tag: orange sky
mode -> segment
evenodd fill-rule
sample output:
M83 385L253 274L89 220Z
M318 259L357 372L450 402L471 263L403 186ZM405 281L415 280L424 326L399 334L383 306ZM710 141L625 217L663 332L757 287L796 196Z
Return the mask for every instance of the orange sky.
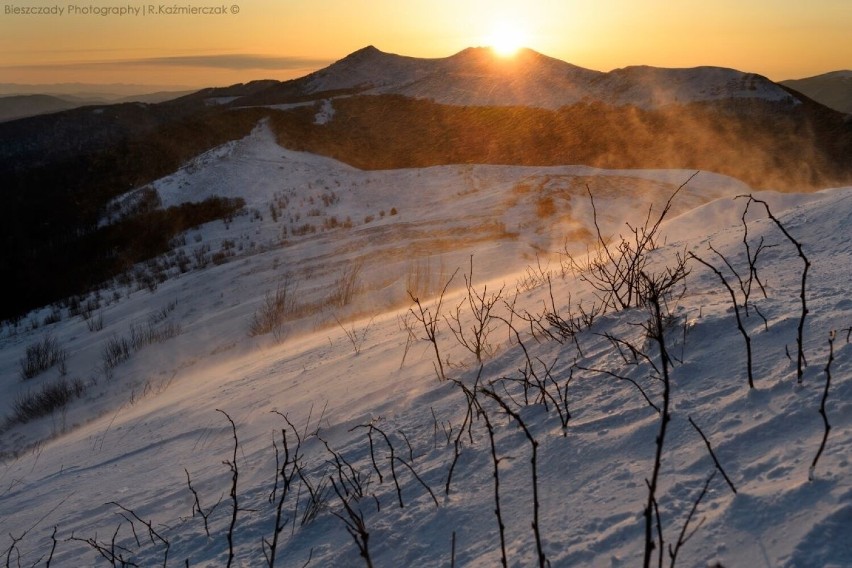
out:
M286 79L306 74L371 43L383 51L421 57L445 57L470 46L493 43L496 32L517 37L534 50L585 67L601 70L639 64L667 67L718 65L759 73L776 80L809 76L833 70L852 68L852 0L713 0L527 0L522 2L471 0L237 0L219 4L202 0L181 0L176 4L144 4L138 0L123 3L98 0L85 1L3 0L11 3L0 5L0 83L131 83L198 87L229 84L263 78ZM166 14L159 11L173 7L226 8L224 14ZM140 9L139 14L94 14L111 7ZM64 9L60 15L22 13L34 7Z

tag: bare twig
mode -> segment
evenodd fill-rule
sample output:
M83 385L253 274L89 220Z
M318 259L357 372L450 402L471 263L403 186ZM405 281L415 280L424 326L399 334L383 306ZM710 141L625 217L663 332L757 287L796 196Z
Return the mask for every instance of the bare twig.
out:
M804 329L805 319L809 311L807 307L806 296L806 292L807 274L811 264L804 252L801 243L792 236L783 225L772 213L769 207L768 203L751 195L747 195L748 201L747 207L752 203L757 203L763 205L767 215L774 223L789 241L793 244L797 251L798 255L802 260L804 267L802 272L800 292L800 297L802 309L797 330L797 381L800 385L803 381L803 370L807 363L804 353Z
M463 391L468 401L468 412L475 408L478 416L482 417L486 425L489 439L493 470L495 502L495 513L498 523L501 551L501 564L504 568L508 566L505 536L505 526L502 516L500 496L499 458L497 452L493 425L487 412L477 399L478 385L483 369L481 366L472 390L460 381L455 381L456 385ZM447 492L449 492L449 484L452 474L452 468L455 464L455 460L449 472L447 483Z
M446 292L455 276L458 271L458 268L447 281L438 298L434 306L434 314L429 307L425 307L421 301L411 289L407 292L417 308L416 312L413 307L409 311L413 316L424 328L425 336L423 339L429 341L433 346L436 359L436 370L441 381L446 380L442 361L437 343L438 327L440 319L440 314Z
M834 359L834 355L833 346L836 335L836 331L831 331L829 335L829 358L825 368L826 380L819 411L822 417L824 425L824 433L819 448L809 469L809 480L813 481L817 463L823 452L831 429L828 419L826 409L826 401L828 397L831 380L831 365Z
M54 526L53 531L51 535L52 544L50 552L45 564L45 568L50 568L50 567L58 542L56 538L57 528L58 527Z
M643 563L643 568L649 568L653 551L655 547L653 536L653 523L656 510L660 546L658 563L662 564L663 546L662 530L660 525L656 494L662 462L662 457L667 428L671 416L669 411L671 396L671 383L669 373L671 362L666 346L664 334L665 330L661 304L661 288L657 280L642 273L645 284L645 299L651 310L651 318L646 327L647 335L657 343L660 355L663 385L663 402L660 414L660 425L656 440L656 448L653 469L651 479L646 481L648 488L648 499L644 510L645 524L645 545Z
M237 486L239 475L239 470L237 464L237 456L239 444L237 436L235 423L228 414L228 413L220 409L215 410L221 413L227 418L231 426L234 443L232 459L223 461L223 464L228 466L232 474L232 480L230 490L230 496L233 503L231 520L227 534L228 548L228 557L227 566L231 567L234 557L234 534L239 508Z
M740 305L733 289L719 269L691 252L690 251L689 256L710 269L717 275L724 286L728 291L730 296L736 319L737 327L745 342L747 358L747 372L749 388L753 390L754 386L751 343L751 339L743 324L740 312Z
M687 420L699 434L703 440L712 458L717 469L722 475L728 485L734 494L738 493L733 483L724 470L711 446L710 442L698 425L693 420L690 415Z
M360 555L365 561L367 568L373 568L372 562L369 551L369 533L367 530L363 514L360 510L356 511L352 506L348 497L343 494L338 487L333 477L329 477L335 492L343 505L346 516L333 511L333 514L343 521L347 531L353 539L359 551Z
M170 547L170 542L154 529L151 521L146 521L142 519L133 511L116 502L107 503L116 506L126 513L132 516L137 521L143 524L147 528L152 544L155 544L156 540L159 540L165 546L163 561L163 567L166 568ZM133 526L133 521L130 519L131 527ZM134 529L134 536L135 534L135 527Z
M274 487L269 501L277 499L275 510L275 516L272 541L267 541L264 537L263 542L269 552L264 551L268 566L272 568L275 563L277 552L279 535L286 526L287 520L282 521L284 504L291 491L293 481L299 470L301 439L296 429L286 416L283 416L296 437L296 445L291 455L286 428L282 428L281 433L284 452L284 462L280 465L278 449L273 440L276 457L276 475ZM282 482L281 495L276 495L279 476Z
M18 565L20 562L20 554L17 548L17 543L22 541L28 534L38 526L49 516L62 506L73 494L73 492L62 499L51 509L23 531L20 537L15 537L10 532L9 536L12 540L12 544L10 546L4 553L6 557L6 566L10 568L11 556L13 552L18 552ZM55 550L56 544L54 541L53 547ZM54 528L54 538L56 531ZM51 553L51 560L52 558L52 551Z
M652 407L657 413L661 412L660 408L652 401L643 388L636 380L629 377L623 376L604 369L591 368L578 366L577 368L582 370L599 373L621 380L626 381L634 385L641 394L648 405Z
M396 456L395 455L395 449L388 436L383 430L372 423L355 426L353 429L363 428L367 428L369 432L375 431L379 433L385 441L389 449L390 453L389 461L390 463L391 473L398 497L398 501L400 508L404 508L402 493L395 467ZM374 460L374 467L378 472L378 468Z
M488 338L493 330L492 321L493 317L492 312L495 306L502 297L504 289L502 286L496 293L488 294L487 284L480 293L473 287L473 276L474 272L473 255L471 255L469 274L464 275L466 294L465 298L456 306L455 312L445 319L451 331L461 345L476 357L477 363L481 364L484 356L490 354L491 346ZM462 308L466 303L473 320L470 329L467 331L462 321Z
M97 536L89 538L83 538L77 537L72 534L67 540L81 542L86 544L98 553L114 567L118 566L125 567L138 567L139 565L132 561L124 558L124 553L131 554L130 550L115 543L122 525L120 523L112 535L110 542L98 542Z
M190 475L187 469L184 467L186 475L188 488L193 495L194 499L192 513L194 517L196 512L202 517L205 533L208 538L210 538L209 525L208 521L210 516L219 504L214 505L206 514L201 505L199 495L192 485Z
M474 407L476 407L478 412L477 402L475 398L475 392L483 370L481 365L473 389L469 389L460 381L455 379L451 379L456 385L462 389L466 397L467 403L465 416L453 443L454 456L449 468L447 478L445 484L445 495L449 495L453 474L461 453L461 440L466 430L472 443L471 423L472 424Z
M350 342L356 355L359 355L366 339L368 333L373 323L374 318L371 318L362 330L356 330L353 323L350 329L347 329L335 315L334 318L339 327L343 330L346 336Z
M516 422L523 432L531 447L531 467L533 498L533 520L531 524L535 538L539 568L545 568L547 561L543 550L540 527L539 514L540 506L538 490L537 450L539 442L535 438L530 431L525 422L518 412L514 410L494 391L484 387L479 390L484 394L492 399Z
M669 545L669 550L670 563L669 568L674 568L677 560L677 556L680 550L702 525L705 519L702 519L696 527L691 532L687 532L691 521L695 514L699 505L707 493L710 484L716 475L716 471L714 471L705 482L701 491L698 496L694 501L689 513L679 534L678 539L674 547Z
M395 459L407 467L420 484L425 488L430 495L434 502L437 508L440 506L438 501L434 493L431 489L423 480L417 473L412 466L404 460L398 456L396 456Z

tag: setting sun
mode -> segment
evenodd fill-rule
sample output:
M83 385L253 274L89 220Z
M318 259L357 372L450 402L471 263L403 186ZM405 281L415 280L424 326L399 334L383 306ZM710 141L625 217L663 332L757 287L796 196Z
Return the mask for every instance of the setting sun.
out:
M516 27L504 22L495 25L487 39L488 45L499 55L503 57L509 57L514 55L519 49L525 45L527 39L523 31Z

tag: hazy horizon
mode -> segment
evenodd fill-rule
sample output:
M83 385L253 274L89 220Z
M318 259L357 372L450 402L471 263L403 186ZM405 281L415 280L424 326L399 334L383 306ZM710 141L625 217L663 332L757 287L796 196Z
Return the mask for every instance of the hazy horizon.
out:
M63 81L65 82L47 81L38 83L0 82L0 97L33 94L82 96L105 95L118 97L163 92L176 92L215 87L224 87L240 83L267 80L286 80L299 78L330 65L353 52L347 52L334 59L322 62L314 68L306 69L289 77L281 78L260 74L244 80L231 82L215 82L216 74L211 74L211 80L192 84L172 83L168 84L158 83L108 81L108 77L102 82ZM810 75L772 79L777 82L788 80L800 80L835 72L850 72L848 68L837 68ZM760 73L751 69L736 69L740 71ZM619 68L595 70L608 72ZM404 52L397 55L410 56ZM488 46L468 46L472 47L490 47ZM570 60L566 62L577 65ZM448 53L446 57L453 55ZM708 66L721 67L717 65Z
M0 83L46 84L73 83L103 84L124 83L189 88L228 85L262 79L284 80L303 76L370 44L386 52L415 57L447 57L469 46L493 45L506 50L519 44L575 65L602 71L636 65L663 67L719 66L757 73L776 81L809 77L852 67L852 51L846 34L852 26L852 5L842 0L825 0L804 4L758 0L747 5L726 0L707 5L672 4L659 0L614 0L603 5L585 0L568 1L558 4L543 0L523 3L472 1L462 5L446 0L408 2L403 6L388 0L375 0L365 7L336 0L279 4L264 2L210 6L203 4L160 5L128 3L121 6L58 4L51 6L23 0L0 10Z

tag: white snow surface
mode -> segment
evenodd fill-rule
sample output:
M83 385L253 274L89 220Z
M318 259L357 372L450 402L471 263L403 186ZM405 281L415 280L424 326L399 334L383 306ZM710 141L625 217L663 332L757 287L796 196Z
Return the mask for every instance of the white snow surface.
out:
M383 52L370 46L306 77L308 92L352 89L371 94L397 94L433 100L442 104L480 106L527 106L553 109L583 101L599 101L619 106L628 105L651 108L673 104L730 99L760 99L798 104L798 100L777 84L759 75L718 67L702 67L675 69L638 66L619 69L606 73L582 68L528 49L520 50L514 57L506 58L495 55L490 48L468 48L450 57L430 59L408 57Z
M319 125L326 124L332 119L335 113L335 110L332 103L331 99L327 99L322 102L322 105L319 111L315 116L314 123Z
M223 566L227 563L232 459L239 470L233 566L265 566L263 541L273 538L275 472L286 462L281 430L286 428L290 460L297 444L283 413L299 431L301 472L318 496L313 514L306 514L310 490L296 475L285 503L276 565L360 566L365 564L341 517L349 519L331 484L358 475L364 495L346 501L364 517L373 566L500 565L501 553L488 431L481 415L466 423L467 399L455 381L437 381L434 350L410 316L406 288L413 288L433 315L437 309L435 294L459 267L443 301L442 317L459 311L465 326L472 325L462 289L473 257L473 288L503 295L518 315L556 308L563 317L595 302L592 288L560 264L560 249L582 256L593 241L591 190L604 236L623 234L653 215L692 171L608 171L579 166L536 168L474 165L364 172L326 158L281 149L263 123L250 136L206 154L154 185L166 206L216 195L245 198L249 213L189 231L184 249L230 250L222 263L177 273L151 290L119 286L99 294L103 329L90 332L80 315L31 329L52 310L44 307L15 327L6 324L0 339L0 393L11 416L11 402L59 379L56 367L24 382L18 372L27 347L49 335L68 351L67 377L84 380L87 390L64 410L24 424L6 424L0 436L0 547L13 565L44 565L56 537L52 566L109 565L85 539L109 548L114 535L121 557L140 566L163 566L166 548L141 522L146 521L169 543L167 566ZM764 239L757 267L767 295L752 289L753 308L743 322L753 340L755 389L747 388L744 342L737 329L729 295L713 272L692 261L685 294L670 304L671 417L665 442L657 498L666 547L675 544L692 505L716 466L689 418L702 427L737 494L716 474L695 513L677 561L682 566L851 566L852 351L845 332L852 324L849 273L852 266L852 187L808 194L759 193L809 258L804 348L809 363L798 386L795 365L802 263L795 249L755 203L747 220L752 250ZM657 366L661 362L641 327L649 312L638 307L601 315L573 341L558 342L513 316L501 300L481 368L440 318L437 341L446 375L470 388L522 376L528 352L536 375L565 391L570 418L563 430L557 407L510 381L495 386L537 440L538 519L543 553L552 566L638 566L643 558L645 506L660 418L633 383L598 371L605 370L641 384L651 402L662 405L662 390L647 363L630 365L606 334L645 349ZM648 269L658 271L689 251L725 269L710 244L745 276L742 218L747 185L702 171L676 197ZM494 431L509 566L538 566L529 442L515 420L480 393ZM149 321L179 325L178 336L137 350L107 376L101 363L104 345ZM278 333L249 337L251 317L284 280L301 307ZM819 407L826 385L829 330L837 330L826 411L832 428L812 481L808 472L824 433ZM345 306L332 297L356 266L357 291ZM209 538L186 480L188 474L209 522ZM378 431L372 431L372 459L367 424L383 430L394 447L394 459ZM448 493L444 490L458 438L460 452ZM326 444L348 463L339 474ZM236 425L237 451L229 421L217 409L227 412Z

